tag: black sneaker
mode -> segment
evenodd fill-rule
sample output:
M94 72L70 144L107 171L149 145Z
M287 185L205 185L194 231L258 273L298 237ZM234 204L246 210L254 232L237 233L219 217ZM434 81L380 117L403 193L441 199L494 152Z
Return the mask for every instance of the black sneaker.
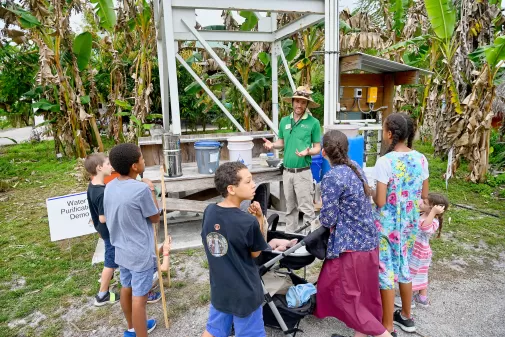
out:
M103 305L109 304L113 304L118 302L120 298L120 297L119 293L110 292L106 292L108 293L101 298L97 295L96 294L94 305L98 307L105 306Z
M416 327L413 319L412 318L406 319L402 317L401 313L401 309L398 310L394 312L394 324L400 327L403 331L410 332L412 332L411 333L416 331Z
M394 337L398 337L396 330L395 330L389 333L392 335L390 336Z

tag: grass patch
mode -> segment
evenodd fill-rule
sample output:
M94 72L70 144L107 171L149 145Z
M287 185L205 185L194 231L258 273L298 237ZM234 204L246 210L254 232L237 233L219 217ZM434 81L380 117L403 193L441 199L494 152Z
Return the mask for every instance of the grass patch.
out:
M465 162L456 173L456 178L449 180L447 191L443 176L446 171L447 161L433 156L433 147L429 144L415 143L415 149L425 154L429 162L430 178L430 191L447 195L451 204L449 209L444 216L444 225L442 234L444 238L444 232L451 234L452 238L439 240L435 239L431 240L434 253L434 259L452 258L458 256L464 256L472 254L471 247L477 247L481 241L490 248L481 253L493 256L505 248L505 213L504 202L498 199L498 192L505 187L502 181L497 178L490 183L476 184L465 180L469 171ZM481 211L497 214L499 218L486 215L476 210L469 210L456 206L455 204L470 206Z

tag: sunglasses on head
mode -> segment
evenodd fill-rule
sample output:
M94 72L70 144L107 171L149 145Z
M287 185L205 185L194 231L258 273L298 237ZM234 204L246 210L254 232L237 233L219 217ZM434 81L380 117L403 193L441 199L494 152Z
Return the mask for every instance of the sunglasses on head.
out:
M296 91L293 96L302 96L308 98L310 97L310 94L306 92L300 91Z

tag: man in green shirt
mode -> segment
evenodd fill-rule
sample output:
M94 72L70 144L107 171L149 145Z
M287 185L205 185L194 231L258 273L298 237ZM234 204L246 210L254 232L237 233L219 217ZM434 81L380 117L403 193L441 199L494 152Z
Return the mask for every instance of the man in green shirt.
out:
M310 168L312 155L320 154L321 150L320 142L321 138L320 124L318 120L309 114L306 110L308 108L316 108L320 106L311 99L311 92L309 88L301 86L295 92L291 98L285 98L285 100L293 104L293 113L281 119L279 127L279 139L273 143L265 139L264 147L269 150L274 149L284 149L284 155L283 163L284 165L283 182L286 201L286 232L295 232L300 226L298 220L299 211L304 213L304 223L315 219L315 214L313 200L314 195L313 180L312 174Z

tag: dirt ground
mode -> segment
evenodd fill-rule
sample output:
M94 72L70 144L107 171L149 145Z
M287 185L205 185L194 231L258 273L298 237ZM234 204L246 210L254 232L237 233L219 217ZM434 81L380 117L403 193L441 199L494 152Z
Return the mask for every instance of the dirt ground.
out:
M498 259L485 261L477 257L462 259L440 261L435 264L431 273L430 296L432 305L428 308L413 309L418 330L416 334L399 333L400 336L422 336L427 337L442 336L446 337L481 336L504 336L505 322L503 315L505 308L505 252L498 255ZM170 326L168 330L164 326L161 301L155 304L148 305L149 316L158 319L158 327L149 335L153 337L199 337L205 327L208 311L209 292L207 263L201 249L175 255L172 262L173 270L172 286L167 292L167 299L170 317ZM125 326L120 306L116 305L100 308L93 307L93 298L82 298L81 300L54 313L54 318L59 317L64 337L91 336L99 337L112 336L122 336ZM302 337L329 336L333 333L339 333L345 336L352 336L352 331L339 321L330 318L322 320L309 316L301 321L300 327L304 332L296 335ZM18 328L22 337L24 327L44 326L43 322L49 318L39 313L34 313L28 317L10 323L9 326ZM308 281L315 281L320 262L309 268ZM267 328L267 336L276 337L283 336L282 332Z

